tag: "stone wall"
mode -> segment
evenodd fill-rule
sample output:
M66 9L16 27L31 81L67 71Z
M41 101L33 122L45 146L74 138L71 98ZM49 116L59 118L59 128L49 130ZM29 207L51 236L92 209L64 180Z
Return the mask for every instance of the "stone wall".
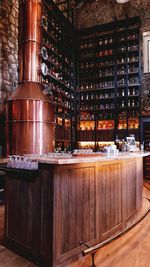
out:
M131 0L125 4L119 4L114 0L85 0L83 4L80 9L76 10L77 26L79 29L89 27L106 23L113 21L115 17L120 20L126 18L126 14L128 17L140 16L141 20L141 32L140 36L141 52L141 63L142 67L141 78L141 94L142 114L150 116L150 73L144 74L143 71L143 52L142 50L143 46L142 41L142 36L144 31L150 31L150 0Z
M18 78L17 72L18 62L18 0L1 0L0 3L0 33L1 31L0 40L0 95L0 146L4 144L5 142L5 129L4 125L5 113L5 105L6 101L16 87Z
M0 32L1 30L1 45L0 50L1 48L0 59L1 64L0 73L0 101L3 102L8 98L14 89L15 85L17 81L17 75L18 53L18 1L14 0L2 0L1 5Z

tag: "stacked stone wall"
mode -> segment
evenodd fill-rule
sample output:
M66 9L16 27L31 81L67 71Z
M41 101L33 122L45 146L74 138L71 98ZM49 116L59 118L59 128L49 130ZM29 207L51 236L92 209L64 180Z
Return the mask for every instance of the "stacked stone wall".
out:
M0 3L0 155L5 153L5 147L6 143L5 141L6 137L5 128L5 114L6 102L9 97L17 86L18 78L17 70L18 66L18 0L1 0Z
M1 34L0 51L0 112L3 108L3 105L10 95L11 95L17 84L18 77L17 73L18 61L18 1L16 0L2 0L0 6L0 30Z

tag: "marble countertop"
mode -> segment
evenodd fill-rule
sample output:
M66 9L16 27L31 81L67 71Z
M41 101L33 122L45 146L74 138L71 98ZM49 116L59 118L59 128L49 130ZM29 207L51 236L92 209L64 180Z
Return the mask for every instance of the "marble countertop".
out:
M89 155L81 156L74 156L66 158L53 157L49 157L44 155L36 158L36 159L39 163L54 164L62 165L67 164L68 164L87 163L104 161L125 160L132 158L135 158L149 156L150 154L150 152L143 151L145 152L140 152L132 153L134 152L126 153L119 153L119 156L109 157L105 155L97 155L87 156Z
M74 156L71 155L65 158L61 157L61 154L59 157L53 156L43 155L36 157L36 156L31 158L34 160L38 161L38 163L52 164L57 165L71 164L86 163L98 162L107 161L122 160L126 160L132 158L145 157L150 155L150 152L146 151L142 152L132 152L122 153L120 152L118 156L112 156L110 157L105 154L100 154L90 155ZM0 164L5 163L9 160L6 158L0 158Z

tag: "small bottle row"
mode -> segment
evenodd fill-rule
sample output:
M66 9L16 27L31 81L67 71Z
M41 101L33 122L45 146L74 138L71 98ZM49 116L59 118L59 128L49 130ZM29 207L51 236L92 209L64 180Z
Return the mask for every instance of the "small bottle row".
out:
M96 120L109 120L114 119L114 113L112 112L102 112L104 111L100 112L96 115ZM80 120L95 120L95 118L94 114L92 114L88 112L81 112L80 115Z
M135 88L133 88L129 89L128 87L128 90L127 95L130 96L137 96L139 94L137 89ZM118 92L117 93L117 97L124 97L126 95L126 91L123 89Z
M41 25L46 31L50 32L54 32L55 37L57 35L59 35L59 37L62 33L62 28L52 17L48 16L46 8L43 9L43 13L44 15L42 17L41 21Z
M61 117L62 119L69 118L70 118L71 113L70 115L70 113L71 112L66 109L64 111L63 107L59 106L57 106L56 109L56 115Z
M100 70L99 71L97 74L99 77L105 77L114 75L114 70L112 68L108 68L107 70L107 67L104 71Z
M128 99L128 103L127 104L125 100L120 101L122 102L118 104L119 109L120 108L129 107L135 108L133 107L138 107L139 106L139 102L134 99Z
M98 77L102 77L113 76L114 74L114 69L110 67L108 69L107 67L102 69L92 69L92 63L89 67L89 64L87 67L83 68L84 64L82 62L81 67L80 76L84 77L84 75L90 74L90 77L94 78ZM129 65L128 64L127 69L128 74L137 73L139 69L138 68L136 65ZM122 66L118 68L117 74L120 75L126 74L126 66L122 65ZM95 66L96 68L96 63ZM90 71L89 69L90 67Z
M112 112L99 112L96 117L97 117L96 120L110 120L114 119L114 113ZM95 120L95 118L94 114L93 114L86 112L81 112L80 115L80 120Z
M113 120L115 116L116 115L112 112L100 112L96 115L96 119L97 121L102 120ZM80 115L80 120L89 120L94 121L95 119L95 118L94 114L92 114L88 112L81 112ZM139 114L138 111L133 110L128 113L128 119L129 117L128 121L130 121L128 122L135 120L133 121L138 120L138 124L139 123L139 119L138 118ZM123 111L118 114L118 118L121 122L121 120L126 120L127 118L127 113Z
M57 118L56 116L56 126L58 129L58 126L65 126L65 128L69 129L71 124L70 120L71 119L66 116L68 118L63 118L58 116ZM64 134L61 132L63 131L59 131L60 134ZM58 132L57 133L55 132L57 136ZM60 129L62 130L62 128Z
M109 50L105 50L99 51L95 53L93 52L95 51L88 52L90 51L84 51L84 53L80 55L80 59L81 61L87 59L87 60L95 58L99 59L103 57L115 55L114 52L114 50L110 49ZM129 55L129 52L127 57L120 57L121 54L117 53L119 54L115 54L118 56L117 63L119 64L124 63L128 63L137 62L138 60L138 55L130 53ZM107 65L105 60L104 66L105 65ZM114 61L113 59L112 61Z
M92 104L86 105L82 105L80 108L81 111L90 110L98 110L96 111L101 110L103 110L114 109L115 107L114 103L107 103L103 104L96 104L95 106Z
M110 130L114 129L114 121L112 120L105 120L101 121L98 121L97 127L96 130ZM81 121L79 127L80 127L80 131L84 131L87 130L85 131L93 130L91 131L95 130L95 123L91 121L85 122Z
M112 81L105 81L107 82L92 83L81 83L80 88L82 90L89 90L100 89L107 88L105 89L113 88L114 86L114 82Z
M139 80L138 76L134 76L132 77L128 77L128 79L127 84L130 85L139 84ZM126 84L126 80L123 76L123 78L119 78L117 82L117 86L125 86Z
M97 42L96 44L96 40L93 38L94 39L82 40L80 42L80 49L93 48L95 47L95 44L100 46L105 45L111 44L115 41L114 40L112 36L111 34L108 38L107 36L105 37L99 37ZM130 34L127 35L127 40L133 40L138 39L138 35L135 31L134 33ZM121 35L118 39L118 41L126 41L126 37L124 33L123 35Z
M86 93L80 95L81 102L82 101L88 100L92 100L95 99L93 100L106 99L113 98L115 97L114 93L93 93L89 94L89 93L84 94Z
M121 57L119 57L117 60L117 64L128 63L137 62L139 58L138 57L137 55L133 54L133 55L126 57L128 58L124 57L119 58Z
M81 112L80 115L80 120L94 120L95 118L94 114L91 114L87 112Z
M62 74L61 76L61 73L57 75L56 75L55 71L54 73L52 68L52 70L48 68L46 64L44 63L42 63L41 68L42 75L44 76L43 78L43 80L45 76L50 82L51 78L55 78L56 79L64 85L69 88L70 88L72 84L71 85L70 80L64 78Z
M121 41L133 40L138 39L138 34L136 30L130 33L128 31L127 35L127 37L125 33L120 34L118 38L118 42L119 41L123 42Z
M112 49L108 49L106 50L102 50L101 52L101 50L96 53L96 57L101 57L105 56L112 55L114 54L114 50Z
M53 44L49 38L48 37L44 37L43 39L43 43L46 47L47 45L47 50L49 50L52 52L49 54L54 54L55 58L56 56L56 55L60 58L62 58L67 64L71 63L69 61L68 55L66 54L68 54L68 50L66 49L67 50L63 49L65 50L60 49L60 45L59 47Z
M80 43L80 49L93 48L94 48L95 44L95 40L93 39L89 39L87 40L81 40Z
M132 43L134 44L128 44L127 46L125 45L121 45L118 49L117 51L119 52L132 51L137 51L138 49L138 44L136 43Z
M56 44L56 42L61 42L62 39L60 35L58 34L53 30L52 31L52 27L50 30L50 25L48 30L47 31L45 27L43 30L43 37L45 40L47 34L51 40Z
M73 103L72 102L67 100L62 97L62 95L55 95L54 98L53 102L58 105L60 104L64 107L69 109L73 109Z
M42 84L44 84L44 85L49 87L50 89L51 90L55 92L63 94L66 98L72 98L70 99L74 98L73 94L65 90L64 89L64 88L60 86L53 82L49 81L49 79L45 77L42 76Z
M116 115L112 112L99 112L97 115L97 120L107 120L114 119L114 115Z
M51 63L55 67L57 71L63 70L63 72L66 72L64 73L69 74L69 70L70 69L66 68L66 66L63 66L63 62L61 60L59 56L59 58L55 55L50 52L49 54L49 49L45 48L47 47L42 46L41 51L40 53L43 60L46 61L46 60ZM65 63L67 63L68 65L69 61L67 57L66 56L64 59Z
M108 67L106 66L110 67L109 66L114 64L114 61L111 59L107 60L102 60L98 62L94 62L91 60L92 61L82 62L80 64L80 69L82 70L92 68L94 67L97 68L105 66Z
M98 43L100 46L103 45L112 44L113 42L113 37L110 35L108 38L107 36L102 38L102 37L99 38Z
M132 66L128 65L127 68L127 70L128 74L133 73L139 72L137 71L139 70L138 67L135 65L130 65ZM126 66L122 65L122 66L118 68L117 74L119 75L126 74Z
M80 71L80 76L82 80L87 79L85 78L90 77L90 79L95 79L100 77L104 78L102 77L106 78L104 77L109 77L114 75L114 73L112 69L107 69L103 71L101 69L99 70L93 71L92 69L88 70L87 69L85 70L81 72Z
M128 117L131 118L138 118L139 116L139 112L136 110L132 110L128 112ZM119 113L118 116L119 119L126 119L127 117L127 112L123 111Z
M110 109L114 109L115 107L114 103L105 103L107 104L103 104L97 105L95 106L96 110L104 110L107 109L105 110Z

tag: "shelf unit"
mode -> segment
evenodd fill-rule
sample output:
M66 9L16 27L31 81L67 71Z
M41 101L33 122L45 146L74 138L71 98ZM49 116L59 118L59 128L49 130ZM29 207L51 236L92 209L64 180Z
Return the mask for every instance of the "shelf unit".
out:
M146 118L141 118L140 124L141 126L141 140L142 144L144 141L144 148L146 151L150 151L150 117L144 117ZM150 156L146 156L148 157L144 157L143 163L144 167L144 179L150 179Z
M67 18L72 24L74 20L74 16L72 7L70 2L72 1L69 0L54 0L55 3L66 18Z
M139 112L140 108L140 71L139 26L139 17L134 17L119 21L116 20L110 23L78 31L78 42L79 66L78 75L77 104L77 109L80 111L77 118L78 126L77 125L78 141L93 141L96 149L99 141L111 141L115 140L117 134L120 140L133 133L137 141L139 139L139 120L140 116Z
M73 49L74 37L74 28L66 19L53 1L49 0L43 0L42 3L42 38L41 53L42 63L41 67L42 75L42 82L44 89L44 93L48 94L51 100L55 106L55 120L56 124L55 131L55 148L68 149L72 147L74 142L73 137L74 127L74 113L75 107L74 88L75 84L74 77L74 53Z

